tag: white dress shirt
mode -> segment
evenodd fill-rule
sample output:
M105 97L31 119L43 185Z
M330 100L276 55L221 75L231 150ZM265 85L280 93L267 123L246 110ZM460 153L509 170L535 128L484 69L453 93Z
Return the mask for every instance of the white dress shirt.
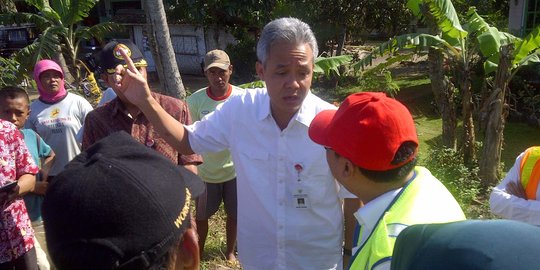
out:
M277 125L271 115L269 97L265 89L250 89L241 95L232 97L213 112L187 128L191 147L197 153L214 152L226 149L230 149L237 173L238 203L238 247L239 259L244 269L342 269L343 216L338 184L333 178L326 161L325 151L323 147L312 142L308 136L308 127L315 115L322 110L335 109L334 106L309 93L299 111L283 131Z
M493 213L507 219L515 220L525 222L534 225L540 225L540 201L521 198L507 192L506 189L506 185L510 182L514 182L521 185L520 178L520 165L524 153L522 153L517 157L513 166L499 185L493 188L490 198L490 208ZM540 188L538 188L536 194L537 198L540 198Z

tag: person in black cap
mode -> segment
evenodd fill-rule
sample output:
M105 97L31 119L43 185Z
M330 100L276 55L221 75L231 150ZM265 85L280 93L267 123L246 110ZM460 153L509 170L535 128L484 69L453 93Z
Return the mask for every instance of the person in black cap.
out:
M123 78L122 70L126 63L121 56L120 51L124 51L133 58L134 66L146 77L146 69L147 63L143 57L142 53L134 43L128 40L117 41L113 40L106 44L100 54L100 61L101 69L107 74L102 78L106 79L106 83L116 92L117 97L104 105L96 109L87 115L84 128L82 144L82 150L86 149L99 140L117 131L124 131L128 133L139 142L159 152L171 160L173 163L185 166L189 170L197 174L197 165L202 164L202 157L196 154L188 155L181 155L158 134L154 129L154 125L149 122L144 114L134 105L125 98L123 94L117 91L119 80ZM152 96L166 109L167 113L177 121L184 124L191 124L191 119L188 108L186 103L178 99L152 92Z
M521 270L538 269L540 262L540 228L521 222L505 220L469 220L443 224L432 224L412 225L402 231L397 238L392 258L391 270L410 270L425 269L448 270Z
M96 143L72 160L49 187L43 203L43 216L48 247L52 261L59 270L68 269L198 269L200 260L196 235L191 226L190 209L191 199L197 196L204 191L204 185L198 177L182 167L175 165L161 155L137 142L125 132L118 132Z

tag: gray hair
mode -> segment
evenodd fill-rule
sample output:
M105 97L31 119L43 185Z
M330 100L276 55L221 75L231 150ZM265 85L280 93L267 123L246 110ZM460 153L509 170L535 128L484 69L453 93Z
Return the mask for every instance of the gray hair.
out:
M318 48L316 39L309 25L296 18L288 17L274 20L269 23L264 27L257 45L257 57L260 62L264 64L266 61L272 45L279 41L284 41L296 44L308 44L311 48L313 52L313 60L318 56Z

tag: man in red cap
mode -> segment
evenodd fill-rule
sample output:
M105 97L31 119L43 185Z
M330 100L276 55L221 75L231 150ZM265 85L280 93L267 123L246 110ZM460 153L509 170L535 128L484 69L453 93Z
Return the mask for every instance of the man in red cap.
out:
M357 226L354 236L350 269L390 269L390 265L394 243L399 233L409 225L424 223L442 223L466 219L458 203L440 181L435 178L426 168L415 166L418 143L414 122L410 113L404 105L382 93L363 92L350 95L337 110L328 110L320 112L310 124L309 135L313 141L324 146L327 150L326 157L333 175L343 186L363 201L365 205L356 212Z

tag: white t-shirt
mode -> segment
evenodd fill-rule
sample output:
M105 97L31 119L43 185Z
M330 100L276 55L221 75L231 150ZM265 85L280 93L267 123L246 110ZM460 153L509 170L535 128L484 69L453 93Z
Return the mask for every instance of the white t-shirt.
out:
M43 139L54 151L56 155L54 163L48 175L54 176L58 174L70 160L80 153L80 142L76 138L81 137L77 134L81 131L86 116L92 109L91 104L84 98L75 94L68 93L66 97L58 103L52 104L48 104L38 100L33 101L31 105L31 112L25 127L32 129L38 133Z
M308 126L318 112L336 107L309 93L298 112L283 131L277 126L270 112L270 100L266 89L250 89L239 95L230 97L227 101L203 119L187 127L191 147L196 153L215 152L229 148L236 168L238 196L238 245L239 259L244 269L342 269L343 216L341 201L338 195L339 186L332 176L326 160L325 148L312 142L308 136Z

